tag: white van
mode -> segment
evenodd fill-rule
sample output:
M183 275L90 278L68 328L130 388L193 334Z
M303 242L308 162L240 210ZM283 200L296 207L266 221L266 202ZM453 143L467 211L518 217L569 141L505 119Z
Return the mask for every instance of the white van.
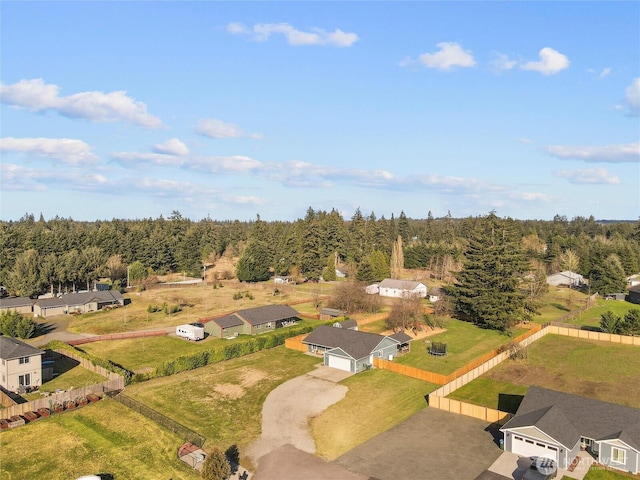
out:
M184 325L180 325L176 327L176 335L190 340L197 341L205 338L205 331L203 327L186 324Z

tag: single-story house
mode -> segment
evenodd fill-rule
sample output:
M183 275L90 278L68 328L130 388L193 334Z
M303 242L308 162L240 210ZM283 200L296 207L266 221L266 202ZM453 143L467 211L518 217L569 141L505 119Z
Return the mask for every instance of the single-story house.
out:
M604 299L607 300L613 300L624 301L627 294L619 292L617 293L611 293L604 295Z
M281 277L277 276L279 277L274 277L274 284L287 284L289 283L289 279L286 277Z
M420 282L408 280L390 279L385 279L378 284L379 294L380 296L397 298L404 298L416 295L422 298L427 297L427 286Z
M21 314L28 313L32 313L33 309L33 300L27 297L12 297L10 298L0 298L0 312L7 311L15 311Z
M370 295L375 295L379 294L379 284L377 283L373 284L372 284L365 287L365 292Z
M640 304L640 285L636 285L638 286L633 286L628 289L628 293L626 299L628 302L636 304Z
M245 329L245 325L241 318L233 314L219 318L215 318L204 324L205 332L212 336L219 338L230 338L238 335L244 333Z
M33 310L34 316L41 317L48 317L71 313L85 313L102 309L108 306L112 306L116 305L123 306L126 302L124 298L120 292L116 290L105 290L101 291L93 291L67 294L51 298L40 298L35 301L33 305Z
M346 319L340 322L334 322L333 327L339 328L343 328L353 330L358 330L358 325L356 320L354 319Z
M324 365L341 370L355 373L372 368L374 357L387 359L392 358L397 354L398 341L386 336L325 325L321 325L308 335L302 343L307 344L309 352L323 354L324 360Z
M640 273L638 274L632 275L626 278L627 282L627 284L631 287L635 286L640 285Z
M428 298L430 302L436 302L440 300L445 294L445 290L443 288L439 287L432 287L428 289Z
M546 280L548 285L555 286L562 286L579 287L585 284L585 280L583 276L579 274L569 271L564 271L562 272L558 272L547 276Z
M254 335L293 324L299 320L297 311L288 305L266 305L268 306L257 307L238 311L233 314L241 319L245 325L244 329L244 333Z
M319 317L320 320L325 321L331 320L340 317L342 317L346 314L342 311L343 310L325 307L320 310Z
M45 352L13 337L0 336L0 386L7 391L18 392L29 387L38 387L42 385L42 357Z
M567 468L582 449L586 450L597 458L598 462L613 468L636 474L640 472L640 409L623 406L534 386L530 386L515 415L501 429L504 435L504 446L505 450L527 457L546 457L554 459L561 468Z

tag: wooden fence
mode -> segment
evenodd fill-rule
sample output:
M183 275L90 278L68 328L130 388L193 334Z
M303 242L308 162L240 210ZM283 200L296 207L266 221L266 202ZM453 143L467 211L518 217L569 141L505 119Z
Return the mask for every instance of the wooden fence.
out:
M302 343L302 340L309 334L303 334L285 339L285 347L294 350L307 353L308 349L307 345Z
M53 350L57 353L72 359L77 362L84 368L100 375L110 380L121 378L120 375L110 371L105 368L98 365L94 365L91 361L76 354L68 350L59 349L57 350Z
M14 405L1 411L2 416L8 418L14 415L20 415L30 411L35 411L40 408L50 408L57 403L63 403L68 400L74 400L79 397L83 397L90 394L102 395L106 392L114 390L120 390L124 388L124 378L117 375L117 378L96 384L55 394L28 402Z
M479 419L489 423L496 423L503 426L512 416L512 414L505 412L456 400L429 394L428 401L430 407Z
M446 383L447 377L443 375L436 373L405 365L375 357L373 363L374 367L379 368L403 375L407 376L435 384L442 385Z
M16 402L8 395L4 392L5 391L0 390L0 402L3 407L10 407L16 405Z
M622 344L627 345L640 346L640 336L627 336L579 329L579 326L572 328L551 325L549 328L549 333L584 339Z
M99 335L80 339L67 341L68 344L75 346L99 341L112 340L129 339L134 338L151 337L167 335L169 333L165 330L154 330L150 331L144 331L123 333L119 333L104 335Z

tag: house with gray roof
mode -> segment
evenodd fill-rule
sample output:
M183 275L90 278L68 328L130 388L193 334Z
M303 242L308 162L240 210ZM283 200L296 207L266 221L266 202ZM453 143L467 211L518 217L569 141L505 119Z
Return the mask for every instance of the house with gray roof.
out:
M14 311L21 314L26 313L32 313L33 300L27 297L12 297L8 298L0 298L0 312L9 311Z
M420 282L409 280L391 279L387 278L378 284L378 293L380 296L397 298L405 298L413 296L417 296L423 298L427 297L427 286Z
M585 280L583 276L577 273L570 271L562 271L547 276L546 279L547 284L554 286L580 287L585 284Z
M39 387L42 383L42 356L45 352L13 337L0 336L0 387L8 391L15 392L19 392L32 387Z
M339 322L335 322L333 323L333 327L350 329L353 330L358 330L358 325L356 320L354 319L346 319L344 320Z
M37 299L34 303L33 308L34 316L41 317L48 317L65 314L80 314L100 310L106 307L121 306L125 305L125 299L119 291L115 290L104 290L100 291L81 292L62 295L58 297Z
M399 341L389 337L372 333L353 330L325 325L321 325L308 335L301 343L307 344L309 352L324 355L324 365L334 368L355 373L372 368L374 358L392 359L397 353Z
M640 473L640 409L628 407L538 387L530 386L514 417L507 422L501 429L504 435L504 444L505 450L527 457L546 457L554 459L561 468L567 468L582 449L587 450L603 465L635 474Z
M226 316L222 317L205 320L205 330L208 334L221 338L227 338L234 337L240 334L254 335L271 331L280 328L293 325L299 321L298 312L288 305L270 305L241 310Z

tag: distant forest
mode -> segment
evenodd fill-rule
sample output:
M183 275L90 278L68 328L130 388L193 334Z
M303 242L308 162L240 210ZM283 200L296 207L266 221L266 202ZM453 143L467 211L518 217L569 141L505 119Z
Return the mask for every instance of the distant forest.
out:
M449 215L439 218L410 219L402 211L398 217L377 218L375 214L363 215L359 209L347 220L336 211L315 211L309 207L304 218L291 222L279 221L265 222L258 217L253 221L218 221L208 218L193 222L175 211L167 218L83 222L58 217L48 220L27 214L18 221L0 221L0 283L13 295L34 296L48 291L57 292L88 288L96 279L109 278L117 288L125 283L128 269L130 279L138 282L148 276L178 272L197 277L202 276L204 265L211 265L223 255L240 258L236 271L229 273L244 281L260 281L275 275L287 275L310 281L335 279L335 267L341 267L353 277L363 281L379 280L398 268L423 270L425 276L451 283L462 268L474 231L485 217L453 218ZM592 287L625 289L624 277L640 272L640 222L610 221L600 222L592 218L578 217L571 219L558 215L552 221L503 219L515 233L518 245L528 262L531 273L546 274L561 270L572 270L592 280ZM597 285L604 277L609 284Z

